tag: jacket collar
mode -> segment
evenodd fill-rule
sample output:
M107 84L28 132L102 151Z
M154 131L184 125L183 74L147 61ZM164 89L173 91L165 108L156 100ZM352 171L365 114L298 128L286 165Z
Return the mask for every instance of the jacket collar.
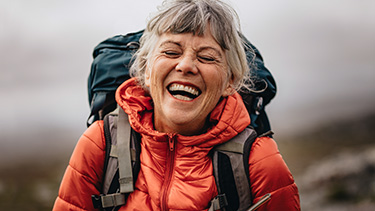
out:
M250 118L242 99L238 93L232 95L222 99L211 113L209 119L211 126L206 133L194 136L184 136L177 134L172 135L177 136L177 140L184 145L191 146L211 147L218 144L226 142L244 130L250 123ZM139 86L134 78L126 81L121 85L119 87L116 92L116 100L119 105L129 116L129 120L132 127L136 132L154 137L164 137L171 134L160 133L153 128L153 105L151 96Z

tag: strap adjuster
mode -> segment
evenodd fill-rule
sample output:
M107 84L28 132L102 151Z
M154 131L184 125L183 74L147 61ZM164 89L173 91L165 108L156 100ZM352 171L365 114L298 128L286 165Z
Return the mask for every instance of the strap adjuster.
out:
M220 194L215 197L215 198L211 200L211 205L210 210L219 210L223 208L224 207L228 206L228 204L227 199L225 194Z
M126 203L125 196L125 194L119 193L113 193L115 194L99 195L91 195L94 208L98 209L99 208L103 208L114 207L118 206L123 205Z

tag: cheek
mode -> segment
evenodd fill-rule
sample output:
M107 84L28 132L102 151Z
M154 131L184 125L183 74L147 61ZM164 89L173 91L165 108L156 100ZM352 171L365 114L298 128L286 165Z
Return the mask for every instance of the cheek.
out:
M217 95L222 96L228 86L228 82L227 75L224 71L220 69L216 69L216 70L211 72L211 74L207 75L206 78L206 84L210 84L207 86L210 87L210 92L215 92L216 94Z
M217 104L222 96L224 95L227 82L226 77L226 75L218 72L219 70L215 69L215 71L212 71L211 74L207 74L206 77L206 83L207 93L203 102L201 110L207 112L207 111L211 112Z
M155 86L157 78L156 78L159 74L160 76L159 65L158 58L159 57L155 56L151 58L147 64L145 75L145 84L148 88L152 88L150 87Z
M164 89L164 83L166 76L166 71L164 71L165 69L163 65L160 61L157 61L153 63L152 69L149 69L149 73L148 76L144 77L146 78L145 82L146 86L150 89L150 92L152 96L154 99L155 100L160 97L157 96L161 95Z

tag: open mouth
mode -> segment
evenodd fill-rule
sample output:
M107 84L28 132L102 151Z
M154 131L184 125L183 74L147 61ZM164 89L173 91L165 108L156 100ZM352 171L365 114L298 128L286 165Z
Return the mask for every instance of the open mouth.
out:
M198 97L200 94L200 90L194 87L190 86L183 85L181 84L174 83L170 85L169 84L168 90L172 96L178 99L187 101L191 101Z

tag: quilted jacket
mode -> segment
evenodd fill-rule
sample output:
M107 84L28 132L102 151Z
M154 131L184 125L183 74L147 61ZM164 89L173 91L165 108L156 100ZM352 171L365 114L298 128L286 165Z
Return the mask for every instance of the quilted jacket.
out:
M135 186L135 190L129 197L126 204L119 210L207 210L209 202L218 194L212 172L212 162L208 152L216 145L228 141L242 131L251 122L241 98L237 93L221 100L208 118L212 126L204 134L193 136L184 136L177 134L161 133L153 129L153 112L152 99L131 79L120 86L116 94L116 100L121 107L129 116L129 120L133 129L142 135L141 148L141 168ZM102 183L105 148L105 142L102 121L97 121L87 129L78 142L72 155L61 184L58 197L55 202L53 210L94 210L91 200L91 196L100 194ZM258 201L264 194L271 193L271 199L257 210L300 210L298 189L289 170L278 151L276 143L269 137L257 138L253 145L249 158L251 189L254 201Z

